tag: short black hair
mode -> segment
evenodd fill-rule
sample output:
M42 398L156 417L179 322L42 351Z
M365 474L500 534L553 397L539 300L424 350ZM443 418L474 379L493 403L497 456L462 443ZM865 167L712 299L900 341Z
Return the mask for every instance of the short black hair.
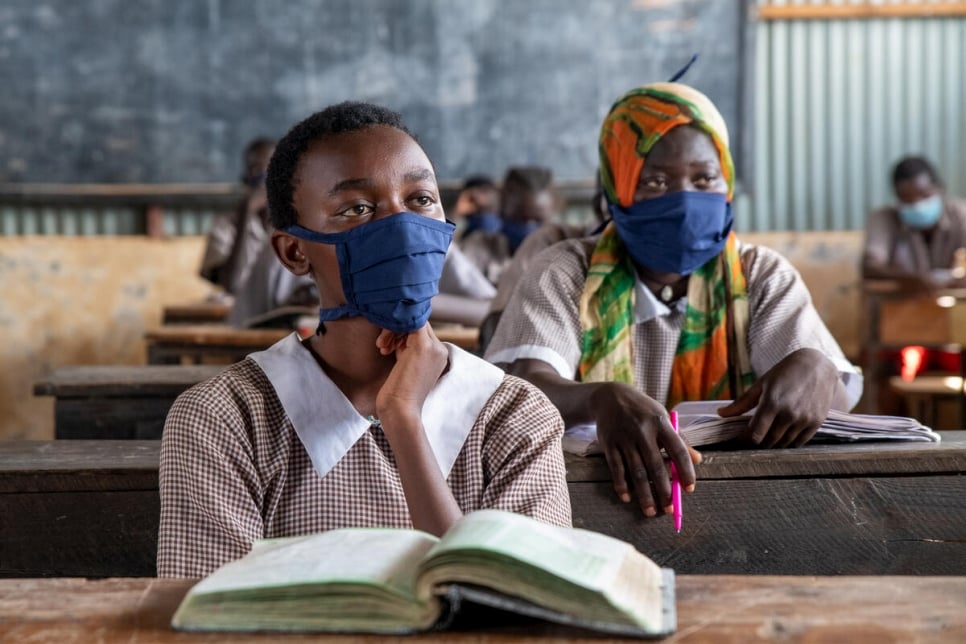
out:
M893 172L893 187L902 181L913 179L923 174L927 175L935 186L943 187L942 181L937 171L931 162L925 158L920 156L908 156L901 159L895 166Z
M503 191L516 190L526 192L537 192L551 189L553 182L553 172L549 167L533 165L534 166L517 166L509 168L503 180Z
M275 146L276 142L274 139L266 137L258 137L248 142L243 151L243 163L247 163L250 156L269 150Z
M495 181L488 175L479 174L477 175L471 175L465 178L463 185L461 190L465 190L479 188L496 189Z
M284 229L297 223L297 213L293 204L295 185L295 175L302 157L312 143L325 137L364 129L380 125L396 128L417 139L403 123L402 116L397 112L371 103L347 101L326 108L312 115L295 125L277 144L267 170L266 185L271 222L276 229Z

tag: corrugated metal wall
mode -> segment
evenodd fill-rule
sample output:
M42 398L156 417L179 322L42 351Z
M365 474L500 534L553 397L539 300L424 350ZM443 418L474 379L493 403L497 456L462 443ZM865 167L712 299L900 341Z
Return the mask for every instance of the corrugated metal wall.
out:
M759 0L758 7L790 6L897 5L933 5L946 11L944 17L911 17L760 19L756 28L755 59L756 73L753 177L748 197L735 206L743 209L744 230L834 230L862 228L869 210L893 200L890 175L894 161L906 154L923 154L935 162L951 194L966 195L966 16L956 16L958 2L868 2L864 0L794 2Z
M101 207L97 206L75 207L56 205L43 206L0 204L0 236L25 235L54 235L77 236L110 235L146 235L145 219L142 207ZM164 234L173 236L206 234L215 213L212 209L168 208L164 210Z

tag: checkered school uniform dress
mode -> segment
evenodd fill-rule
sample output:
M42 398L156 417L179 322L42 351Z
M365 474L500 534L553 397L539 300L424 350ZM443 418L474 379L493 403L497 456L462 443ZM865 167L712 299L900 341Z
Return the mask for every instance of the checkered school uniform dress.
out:
M251 356L212 379L189 389L177 399L167 418L163 435L160 474L161 508L158 560L159 577L199 577L247 553L255 539L297 535L344 527L378 526L408 528L413 527L391 449L382 429L359 416L293 335L265 352ZM496 508L522 513L555 525L572 524L561 444L563 426L559 414L539 390L448 344L451 366L425 404L423 414L429 440L461 511ZM490 390L471 391L480 379L491 382Z
M509 364L518 359L538 359L548 363L564 378L575 380L581 354L579 305L590 258L597 241L596 237L564 241L539 254L511 297L486 352L486 359L496 364ZM767 247L740 244L742 267L748 284L749 304L748 342L752 369L760 377L790 353L802 348L813 348L822 352L838 367L852 406L857 402L862 390L862 379L844 355L813 306L808 290L798 273L784 257ZM638 279L635 290L635 325L633 331L633 367L635 387L662 404L666 404L673 362L684 320L686 297L667 306L657 300Z

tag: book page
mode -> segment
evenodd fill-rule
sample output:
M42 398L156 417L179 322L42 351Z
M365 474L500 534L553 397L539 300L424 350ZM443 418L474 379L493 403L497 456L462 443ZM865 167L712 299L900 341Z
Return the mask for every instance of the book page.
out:
M602 453L600 446L596 439L597 438L596 423L585 423L572 426L566 428L562 441L563 451L582 456L586 456L590 454L595 454Z
M498 552L528 562L559 577L588 588L601 589L614 577L623 557L617 552L633 547L626 543L598 533L549 525L519 514L494 510L479 510L463 517L427 555L427 560L450 552L477 549Z
M911 417L848 413L832 409L810 442L904 441L923 442L940 442L940 435ZM673 409L678 410L680 430L692 446L712 444L745 436L754 408L737 417L719 417L716 410L732 401L729 400L715 401L696 401L682 402Z
M371 528L334 530L306 536L263 540L256 542L251 552L243 558L225 565L197 584L190 593L197 594L334 582L387 587L397 594L413 596L413 585L417 563L439 541L434 536L419 531Z
M663 628L662 574L660 567L626 542L592 531L548 525L526 516L498 510L479 510L461 518L430 552L421 566L416 591L421 598L439 584L470 584L527 600L598 628L604 623L633 625L645 632L656 632Z

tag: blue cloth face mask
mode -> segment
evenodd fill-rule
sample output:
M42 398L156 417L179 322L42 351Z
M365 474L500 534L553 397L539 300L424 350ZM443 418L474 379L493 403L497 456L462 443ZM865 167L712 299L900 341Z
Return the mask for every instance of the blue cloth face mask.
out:
M341 283L346 302L344 306L320 309L320 322L362 316L375 325L395 333L410 333L424 326L430 317L432 299L438 292L438 284L447 250L455 228L454 224L406 212L402 212L361 225L345 232L328 234L316 232L297 225L287 228L283 231L306 241L336 246Z
M941 216L943 204L941 195L937 194L911 204L900 204L898 211L901 219L904 223L913 228L922 229L928 229L934 226L938 221Z
M718 255L723 249L733 224L731 205L723 194L692 191L679 191L637 202L626 208L613 204L608 204L619 235L635 262L655 271L687 275Z
M514 221L504 220L501 227L501 232L507 239L509 243L511 252L515 252L527 236L539 228L541 224L536 221Z
M466 216L466 226L463 233L464 237L472 232L479 230L485 232L496 232L500 230L502 221L500 216L496 213L490 212L484 212Z

